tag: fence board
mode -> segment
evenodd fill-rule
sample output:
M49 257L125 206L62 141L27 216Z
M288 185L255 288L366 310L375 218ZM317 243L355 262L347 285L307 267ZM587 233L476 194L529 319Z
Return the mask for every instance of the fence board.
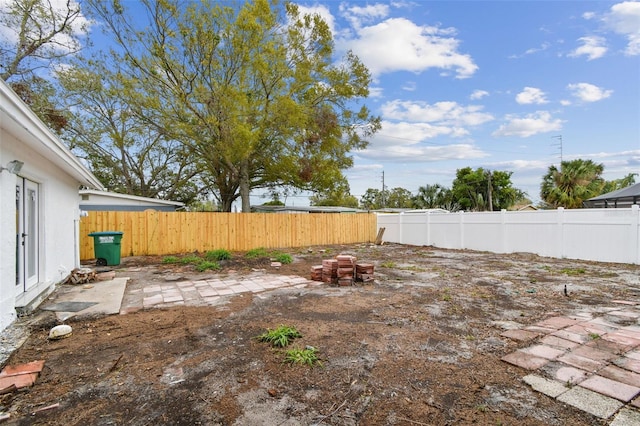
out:
M429 245L442 248L484 250L499 253L528 252L553 257L636 264L640 264L640 207L632 204L632 208L604 209L541 210L532 212L523 212L419 213L379 214L377 227L385 227L384 241L404 244Z
M375 214L308 214L238 213L176 212L160 212L150 210L141 212L114 211L110 212L89 211L87 217L82 217L80 223L80 260L94 259L93 238L87 235L92 232L107 231L122 231L121 252L122 257L138 255L165 255L217 249L226 249L232 251L245 251L260 247L269 248L280 248L335 244L344 244L374 242L377 230L377 219Z

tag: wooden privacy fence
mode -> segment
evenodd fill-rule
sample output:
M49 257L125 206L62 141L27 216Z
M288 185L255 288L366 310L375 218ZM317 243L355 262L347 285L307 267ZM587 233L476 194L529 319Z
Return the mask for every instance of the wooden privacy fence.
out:
M375 240L377 229L377 219L375 214L368 213L348 214L296 214L246 213L180 212L160 212L148 210L143 212L111 211L107 212L91 211L80 222L80 260L95 258L93 237L88 237L89 233L103 231L120 231L124 233L121 242L121 253L122 257L138 255L162 255L221 249L233 251L245 251L260 247L275 248L300 247L331 244L345 244L371 242Z

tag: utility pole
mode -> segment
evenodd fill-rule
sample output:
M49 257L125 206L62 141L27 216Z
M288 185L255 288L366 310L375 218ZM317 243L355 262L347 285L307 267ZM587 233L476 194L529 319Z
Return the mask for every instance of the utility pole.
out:
M492 192L492 173L489 169L487 172L488 178L488 209L491 213L493 211Z
M556 135L558 136L553 136L552 139L556 139L559 141L558 144L554 144L554 146L559 146L560 154L560 158L561 164L562 166L563 156L563 142L562 135Z
M382 172L382 185L381 200L382 206L380 207L384 208L386 207L385 192L385 184L384 169Z

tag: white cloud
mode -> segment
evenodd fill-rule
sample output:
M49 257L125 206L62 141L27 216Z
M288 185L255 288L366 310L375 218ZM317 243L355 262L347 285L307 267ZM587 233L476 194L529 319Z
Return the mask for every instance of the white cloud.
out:
M407 121L415 123L436 123L443 126L456 126L460 127L467 126L476 126L494 120L492 115L482 111L483 107L474 105L462 106L455 102L448 101L431 104L423 102L416 102L395 100L386 103L381 107L383 118L389 120L396 120Z
M582 18L586 20L590 20L595 18L596 16L597 15L593 12L585 12L584 14L583 12Z
M625 1L612 6L609 14L605 16L604 20L609 28L615 32L626 37L628 42L625 52L628 56L633 56L640 55L640 2L632 1Z
M516 95L516 102L519 104L542 104L549 103L545 97L545 93L541 90L537 88L529 87L525 87L524 90Z
M455 29L430 26L420 26L404 18L392 18L376 24L356 29L356 36L352 39L343 39L338 41L345 50L351 49L365 64L374 76L397 71L407 71L418 73L433 68L456 72L456 78L467 78L471 76L477 71L478 67L469 55L458 52L460 41L454 37Z
M401 162L405 163L422 162L432 162L448 160L466 160L486 157L488 155L477 147L471 144L429 145L422 143L398 144L397 141L385 141L383 135L377 135L370 145L364 150L358 152L358 156L371 160L383 160L386 162Z
M577 83L575 84L570 84L566 87L572 94L576 98L583 102L595 102L610 97L613 92L612 90L605 90L594 85L587 83Z
M379 98L383 97L383 93L384 89L383 87L370 87L369 90L369 98Z
M529 137L537 134L560 130L562 127L562 120L552 118L550 113L546 111L538 111L538 112L522 117L511 115L506 116L507 123L500 126L499 129L492 133L492 136L506 136Z
M403 90L412 92L416 90L417 86L415 82L413 81L407 81L402 87Z
M524 53L519 55L515 54L508 57L511 59L515 59L523 57L527 55L535 54L535 53L547 50L551 45L551 44L547 42L540 44L540 47L533 48L527 49Z
M473 100L477 100L481 99L486 96L489 96L489 92L488 92L484 90L476 90L470 95L470 99Z
M389 5L377 3L379 4L360 6L351 6L344 4L340 5L339 9L341 13L350 24L355 28L361 28L363 24L373 22L374 20L387 17L389 13Z
M605 55L607 51L606 42L603 37L595 36L584 36L577 40L583 44L567 55L570 57L574 57L587 56L587 60L592 60L600 58Z
M383 121L381 130L371 139L376 141L376 144L395 148L397 146L412 146L426 140L442 136L450 136L457 137L467 135L467 131L458 127L435 124L434 125L424 122L417 123L404 121L400 122L395 122Z

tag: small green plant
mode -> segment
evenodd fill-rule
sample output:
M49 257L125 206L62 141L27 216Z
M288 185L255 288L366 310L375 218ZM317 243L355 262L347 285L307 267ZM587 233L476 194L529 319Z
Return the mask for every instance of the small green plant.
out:
M221 268L220 264L218 262L212 261L202 261L198 264L197 264L196 268L199 272L203 272L209 270L220 270Z
M586 272L584 268L563 268L565 269L561 269L560 272L566 275L573 276L583 274Z
M262 248L256 248L248 251L245 255L245 257L250 258L268 257L270 255L269 254L266 249Z
M279 253L274 256L275 260L275 261L279 262L283 264L289 264L293 262L293 260L292 256L286 253Z
M402 267L400 269L419 273L422 272L426 272L426 269L416 265L412 265L408 266Z
M178 257L174 256L167 256L163 258L162 263L165 264L172 264L179 263L180 261L180 259Z
M450 289L446 288L445 288L441 297L443 301L447 301L448 302L452 300L452 297L450 293Z
M227 260L231 259L232 255L230 254L232 253L227 250L223 249L219 249L215 250L207 251L205 255L205 259L211 261L218 261Z
M280 325L279 327L273 330L269 329L264 333L258 336L258 340L262 342L267 342L276 347L285 347L289 345L293 340L293 339L303 337L298 330L294 327Z
M385 261L380 264L381 267L388 268L392 268L396 267L396 263L392 261Z
M320 363L317 356L317 349L309 346L304 349L291 349L286 351L285 356L285 362L292 364L303 364L307 365L312 366L317 363Z
M194 255L190 255L184 257L180 259L180 263L185 265L190 264L198 264L202 262L202 258L198 256Z
M593 340L596 340L600 338L600 335L597 333L589 333L589 338Z

